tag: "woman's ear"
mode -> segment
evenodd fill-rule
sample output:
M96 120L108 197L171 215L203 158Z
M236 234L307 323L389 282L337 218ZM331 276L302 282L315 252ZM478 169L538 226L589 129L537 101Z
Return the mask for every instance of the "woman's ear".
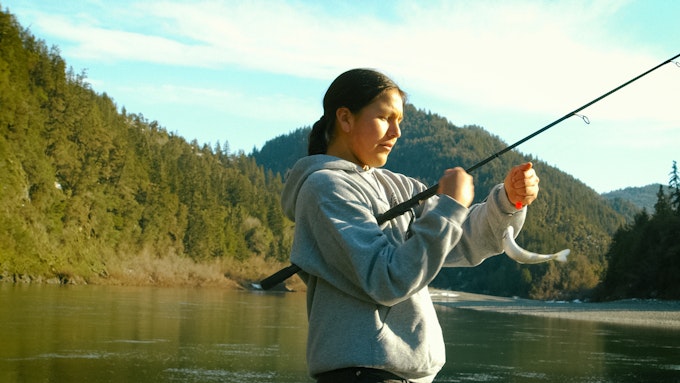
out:
M348 133L350 132L352 127L353 121L353 114L347 107L341 107L336 110L336 118L340 126L341 131Z

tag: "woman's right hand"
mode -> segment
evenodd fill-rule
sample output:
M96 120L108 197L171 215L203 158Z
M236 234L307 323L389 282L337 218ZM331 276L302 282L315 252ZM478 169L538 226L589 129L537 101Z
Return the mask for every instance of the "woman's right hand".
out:
M438 194L445 194L451 197L463 206L468 207L471 205L474 198L474 188L473 177L460 167L457 167L452 169L447 169L439 181Z

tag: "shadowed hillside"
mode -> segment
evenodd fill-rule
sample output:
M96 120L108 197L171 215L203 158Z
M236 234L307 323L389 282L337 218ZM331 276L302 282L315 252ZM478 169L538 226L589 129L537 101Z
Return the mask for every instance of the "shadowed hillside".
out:
M494 184L501 183L510 167L525 161L532 161L541 179L541 191L538 200L530 207L526 225L516 241L524 247L537 252L552 252L564 248L572 249L569 263L563 264L550 263L535 265L520 265L504 256L492 258L475 268L446 269L435 279L434 286L499 295L515 295L539 298L584 296L597 285L605 266L603 256L609 245L611 235L625 223L625 218L612 209L611 205L592 189L573 177L539 160L512 151L474 171L476 199L483 199ZM415 177L430 185L437 182L444 169L455 166L469 167L508 145L478 126L457 127L438 115L417 109L412 105L407 105L405 119L402 124L402 135L385 168ZM283 175L306 151L308 128L303 128L268 142L261 149L252 153L258 164Z

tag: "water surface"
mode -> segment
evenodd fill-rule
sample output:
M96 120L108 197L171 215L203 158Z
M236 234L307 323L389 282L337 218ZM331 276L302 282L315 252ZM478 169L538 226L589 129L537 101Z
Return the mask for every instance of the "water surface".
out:
M305 362L306 319L304 294L262 293L213 289L89 286L0 285L0 382L229 382L296 383L313 382L307 376ZM438 306L438 313L446 337L448 362L435 382L581 382L585 383L644 382L680 382L680 331L620 326L588 322L483 312Z

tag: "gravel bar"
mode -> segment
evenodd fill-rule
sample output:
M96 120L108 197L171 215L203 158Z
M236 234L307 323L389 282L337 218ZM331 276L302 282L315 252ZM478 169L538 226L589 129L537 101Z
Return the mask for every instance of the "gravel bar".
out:
M462 292L431 289L431 295L434 302L448 307L502 313L516 315L527 315L574 320L592 321L615 324L675 329L680 329L680 301L669 301L645 299L630 299L607 302L553 301L544 301L516 298L499 297Z

